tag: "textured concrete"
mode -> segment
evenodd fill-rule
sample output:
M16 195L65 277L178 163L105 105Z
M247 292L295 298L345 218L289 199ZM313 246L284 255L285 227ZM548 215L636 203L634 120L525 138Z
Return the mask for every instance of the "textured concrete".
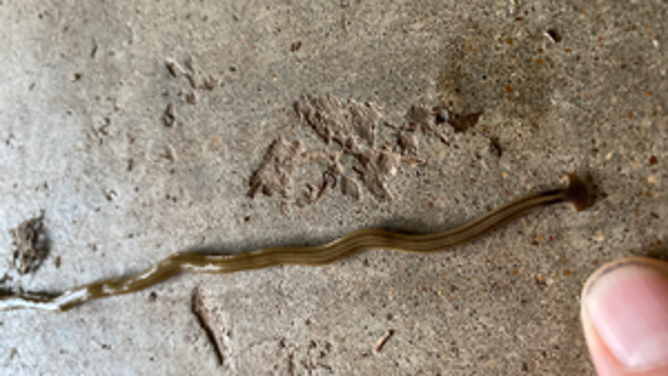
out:
M566 172L590 174L599 195L594 208L579 214L562 205L533 214L484 239L449 252L419 257L379 249L323 268L285 267L227 275L183 275L144 292L92 302L65 313L1 312L0 374L223 374L227 375L300 374L476 375L499 374L594 374L579 323L579 290L586 277L602 262L630 254L665 254L667 207L663 183L666 179L668 6L662 1L609 2L549 1L399 1L335 0L318 2L258 1L186 1L93 2L0 0L0 269L4 291L60 291L97 280L134 273L171 254L200 246L235 252L276 244L316 244L366 226L427 233L456 226L510 199L538 189L563 183ZM316 202L296 205L306 184L321 185L327 160L298 166L286 194L247 196L250 180L274 139L301 140L307 153L340 151L337 143L327 144L294 111L294 103L308 95L371 103L393 127L378 124L375 143L393 150L412 106L425 105L460 115L483 113L472 127L458 132L449 122L436 125L449 146L435 132L415 132L418 157L427 161L425 166L401 165L386 185L392 201L379 201L352 171L358 160L342 154L343 175L359 184L360 202L333 189ZM43 212L51 249L41 268L22 276L13 265L11 229ZM200 79L221 80L216 87L192 89L186 76L171 76L164 63L168 58L183 65L190 56ZM387 330L394 331L379 353L372 349ZM173 118L164 118L169 102L173 107Z

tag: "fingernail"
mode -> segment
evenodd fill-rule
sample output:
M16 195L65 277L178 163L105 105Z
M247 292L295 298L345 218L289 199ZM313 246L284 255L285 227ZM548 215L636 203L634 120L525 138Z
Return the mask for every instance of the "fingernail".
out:
M647 368L668 364L668 280L658 272L644 266L626 265L602 275L589 289L585 297L586 308L594 326L605 343L619 361L629 367Z

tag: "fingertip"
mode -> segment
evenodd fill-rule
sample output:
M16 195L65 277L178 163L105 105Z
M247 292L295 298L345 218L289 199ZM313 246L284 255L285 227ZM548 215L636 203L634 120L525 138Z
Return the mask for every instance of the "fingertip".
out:
M631 375L651 376L668 374L668 264L647 258L633 257L614 261L604 265L591 275L583 287L581 313L582 325L592 359L599 375L604 376Z

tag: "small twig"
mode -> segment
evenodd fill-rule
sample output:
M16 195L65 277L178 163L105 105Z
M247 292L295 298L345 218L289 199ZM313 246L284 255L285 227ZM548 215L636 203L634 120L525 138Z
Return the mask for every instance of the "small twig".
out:
M219 366L222 366L224 361L224 357L216 339L215 334L208 324L202 312L201 307L202 305L199 286L194 289L192 293L191 310L195 316L201 328L206 334L207 338L211 345L217 358Z
M379 339L374 347L374 351L375 353L379 353L389 338L393 335L394 331L390 329L388 329L383 336Z

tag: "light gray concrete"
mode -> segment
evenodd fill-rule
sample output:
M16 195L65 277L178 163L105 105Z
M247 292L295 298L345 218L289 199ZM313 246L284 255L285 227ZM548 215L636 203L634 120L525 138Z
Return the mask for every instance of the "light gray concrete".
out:
M93 2L0 0L0 274L5 272L4 291L60 291L86 283L136 272L171 254L204 245L235 252L279 244L317 244L366 226L425 232L454 227L522 194L563 183L565 174L574 171L592 176L600 195L594 207L580 214L563 205L533 214L484 239L449 252L422 257L378 250L322 268L286 267L228 275L183 275L144 292L96 301L62 314L29 311L0 313L0 373L18 375L51 374L261 375L266 374L465 375L516 374L553 375L594 374L578 321L580 286L597 265L624 255L666 254L667 91L668 6L662 1L611 2L549 1L409 1L335 0L316 2L278 1L182 1ZM292 107L306 95L372 103L389 123L402 127L412 105L441 106L461 115L484 111L474 128L459 133L446 123L437 127L452 143L448 147L432 133L415 133L424 167L403 165L389 180L390 203L377 200L354 173L355 159L343 154L344 175L360 183L361 201L355 201L336 188L314 205L294 205L307 183L320 185L326 160L299 167L286 195L248 197L249 181L274 139L302 140L307 151L328 153L341 147L325 144ZM52 249L40 270L21 277L13 267L11 229L42 212ZM167 58L182 64L191 56L201 79L211 76L222 81L213 91L197 89L195 105L185 98L193 91L186 77L172 77L164 65ZM223 358L222 366L190 306L195 286L203 317L213 332ZM396 145L397 129L378 125L375 145ZM169 102L174 106L176 124L167 128L162 118ZM379 353L372 349L387 330L395 331ZM500 158L488 144L496 138L504 151ZM554 29L559 43L544 34Z

